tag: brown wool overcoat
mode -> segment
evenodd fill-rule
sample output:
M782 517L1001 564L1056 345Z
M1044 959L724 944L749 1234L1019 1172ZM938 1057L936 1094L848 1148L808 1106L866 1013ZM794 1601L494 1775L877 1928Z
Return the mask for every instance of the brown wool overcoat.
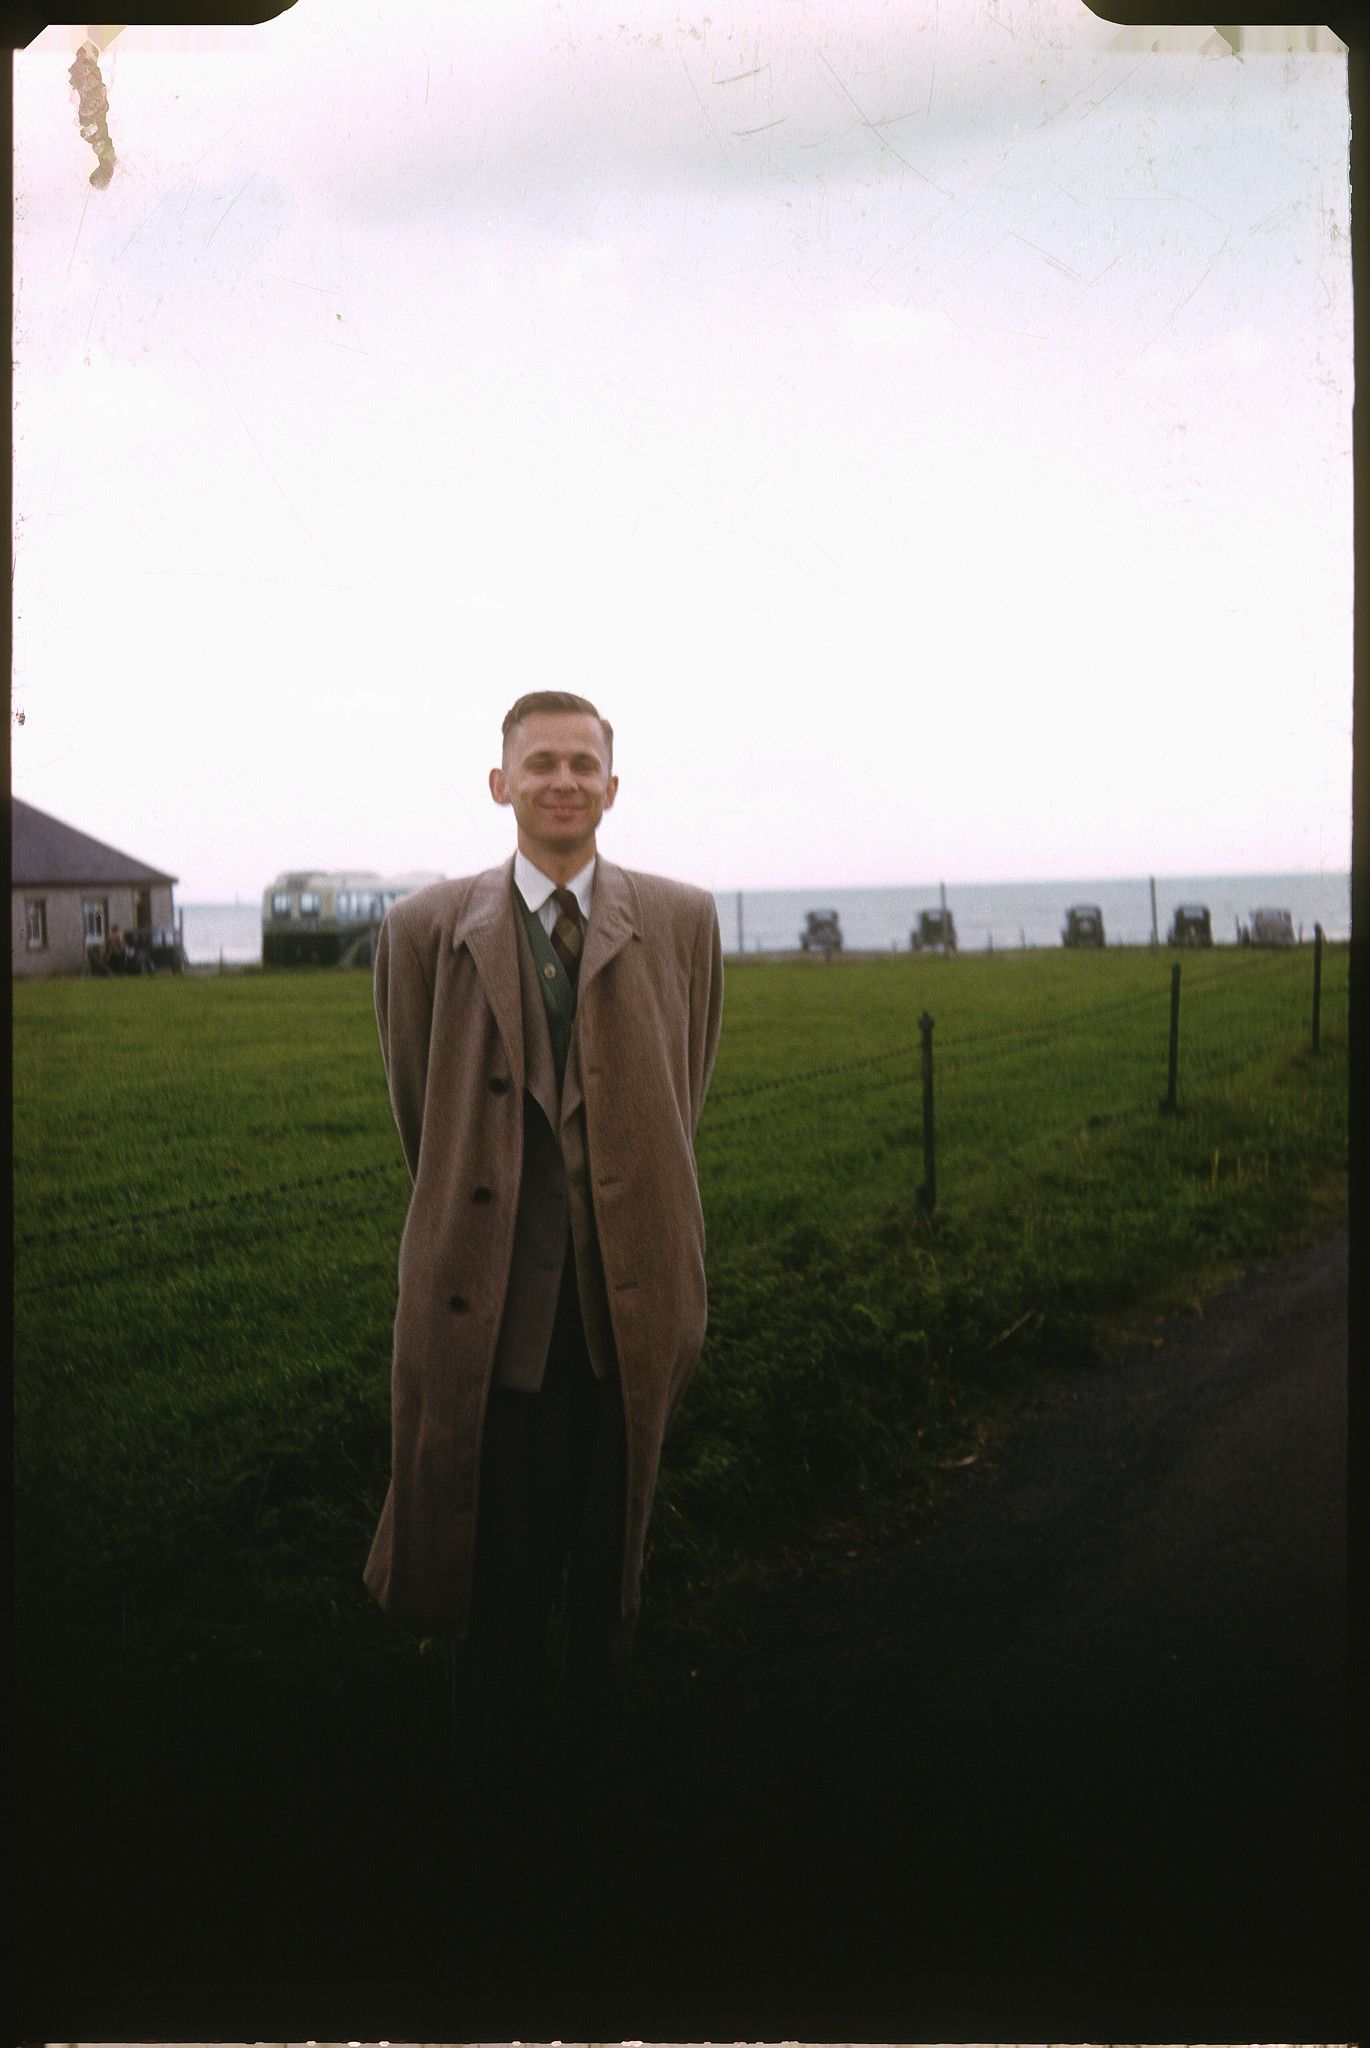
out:
M617 1362L626 1426L627 1474L622 1611L634 1609L665 1427L702 1350L706 1321L704 1229L692 1146L719 1038L723 976L715 903L703 890L617 867L599 857L579 976L576 1015L560 1104L539 984L512 895L512 864L421 890L393 906L382 927L375 966L376 1011L392 1106L414 1186L400 1250L392 1381L392 1477L364 1577L376 1600L397 1620L462 1637L468 1631L483 1417L497 1358L504 1378L541 1364L550 1337L569 1219L589 1345L598 1364Z

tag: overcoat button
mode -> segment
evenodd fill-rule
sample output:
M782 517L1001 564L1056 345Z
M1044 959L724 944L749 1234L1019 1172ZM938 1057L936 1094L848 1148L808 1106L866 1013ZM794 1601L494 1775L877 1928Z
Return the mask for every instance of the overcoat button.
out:
M472 1200L477 1203L487 1203L493 1199L493 1192L488 1186L479 1186L472 1190Z
M494 1077L489 1082L489 1089L492 1094L501 1095L509 1090L509 1081L503 1077Z
M449 1300L449 1308L454 1312L460 1312L465 1311L468 1305L465 1297L455 1293Z

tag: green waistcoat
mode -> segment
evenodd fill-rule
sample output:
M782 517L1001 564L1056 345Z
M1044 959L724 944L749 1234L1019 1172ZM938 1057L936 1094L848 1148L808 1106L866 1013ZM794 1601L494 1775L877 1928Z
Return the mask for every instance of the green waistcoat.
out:
M514 893L537 967L549 1025L554 1062L559 1091L563 1085L576 1006L576 991L538 915L529 909L515 884Z

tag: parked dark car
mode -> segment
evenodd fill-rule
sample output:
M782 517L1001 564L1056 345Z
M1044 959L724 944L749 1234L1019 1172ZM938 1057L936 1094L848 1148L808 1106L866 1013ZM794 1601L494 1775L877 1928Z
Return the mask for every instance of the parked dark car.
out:
M800 937L800 947L806 953L821 953L827 957L843 949L843 942L838 912L834 910L815 910L806 913L806 926Z
M182 971L187 964L177 927L168 924L141 930L135 935L140 948L144 951L151 967L157 971Z
M1189 904L1176 907L1167 943L1172 947L1212 947L1213 940L1210 910L1205 906Z
M1097 906L1077 905L1068 909L1062 935L1063 944L1067 947L1082 948L1102 948L1105 944L1104 926L1101 909Z
M1267 907L1253 910L1249 927L1242 927L1239 932L1240 942L1244 945L1279 947L1296 945L1296 938L1291 913L1286 909Z
M918 912L918 922L911 934L912 951L935 950L954 953L958 948L953 916L950 910L933 909Z

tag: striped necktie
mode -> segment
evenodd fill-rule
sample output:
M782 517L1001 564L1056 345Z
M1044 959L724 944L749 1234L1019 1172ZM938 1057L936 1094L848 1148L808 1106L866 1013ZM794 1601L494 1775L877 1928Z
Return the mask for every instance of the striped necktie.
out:
M574 893L564 887L555 891L553 897L558 913L551 935L551 942L566 971L573 988L577 985L579 967L583 946L583 923L579 905Z

